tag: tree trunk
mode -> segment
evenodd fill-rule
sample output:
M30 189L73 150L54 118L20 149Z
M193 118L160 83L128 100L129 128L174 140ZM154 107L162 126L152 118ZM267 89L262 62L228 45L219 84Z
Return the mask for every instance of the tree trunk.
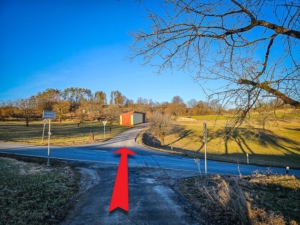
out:
M26 127L30 126L29 125L29 117L26 117Z

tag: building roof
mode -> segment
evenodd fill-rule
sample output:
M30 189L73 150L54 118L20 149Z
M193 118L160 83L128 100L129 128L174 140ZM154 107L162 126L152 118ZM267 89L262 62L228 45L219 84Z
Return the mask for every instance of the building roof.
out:
M120 115L124 114L133 113L146 114L146 112L134 111L128 111L130 112L122 113Z

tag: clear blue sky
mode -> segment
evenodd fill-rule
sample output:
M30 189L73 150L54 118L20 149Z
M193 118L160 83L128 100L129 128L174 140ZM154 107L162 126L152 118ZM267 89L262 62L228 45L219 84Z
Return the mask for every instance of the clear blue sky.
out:
M160 102L165 101L171 101L172 97L178 95L182 97L185 102L193 98L200 100L206 100L199 85L193 81L189 74L167 71L158 76L154 73L155 69L149 66L141 67L141 59L137 59L132 62L124 58L130 54L129 46L132 40L128 32L146 28L150 22L145 18L146 12L139 4L132 0L112 0L108 1L97 0L0 0L0 74L1 80L0 101L11 100L29 97L48 88L64 89L68 87L78 87L91 89L93 93L97 91L103 91L109 96L111 91L118 90L128 98L136 101L138 96ZM159 1L152 1L154 6Z

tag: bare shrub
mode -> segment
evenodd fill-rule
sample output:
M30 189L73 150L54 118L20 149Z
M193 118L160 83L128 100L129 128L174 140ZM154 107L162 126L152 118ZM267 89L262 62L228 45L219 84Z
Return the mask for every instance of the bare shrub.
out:
M216 175L203 178L196 177L184 180L181 184L180 191L184 196L190 200L199 213L199 217L203 220L202 224L240 224L265 225L269 224L276 225L288 224L293 225L297 225L299 220L299 204L298 204L300 185L300 180L292 176L283 176L263 174L256 173L250 176L225 176Z
M249 209L251 210L250 219L252 225L268 225L272 224L277 225L286 224L282 215L277 215L273 212L266 212L266 211L262 209L257 208L255 209Z
M197 195L189 195L193 202L197 202L197 208L199 208L201 216L207 221L207 224L214 224L216 218L222 218L222 224L250 224L248 217L248 210L246 200L243 191L239 185L238 181L239 177L222 177L219 175L214 175L216 176L208 177L195 181L195 190L190 188L188 192L197 192ZM200 205L198 199L202 199Z
M164 146L164 142L165 136L166 136L171 133L175 126L174 124L174 120L172 119L170 114L161 113L161 112L154 111L151 116L150 121L150 129L153 134L159 138L161 142L161 146Z

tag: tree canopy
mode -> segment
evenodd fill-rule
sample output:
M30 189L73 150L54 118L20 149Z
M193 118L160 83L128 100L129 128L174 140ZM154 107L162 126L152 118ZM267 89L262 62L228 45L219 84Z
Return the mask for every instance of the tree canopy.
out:
M159 10L153 11L148 7L148 17L151 22L148 29L130 33L134 39L131 48L133 52L131 58L142 56L145 64L157 65L159 74L166 69L183 69L199 80L200 84L209 97L216 96L223 105L230 104L241 110L244 116L264 96L271 96L275 97L284 104L288 104L296 108L300 109L300 30L300 6L299 1L291 0L214 0L210 1L198 0L166 0L162 5L163 12Z

